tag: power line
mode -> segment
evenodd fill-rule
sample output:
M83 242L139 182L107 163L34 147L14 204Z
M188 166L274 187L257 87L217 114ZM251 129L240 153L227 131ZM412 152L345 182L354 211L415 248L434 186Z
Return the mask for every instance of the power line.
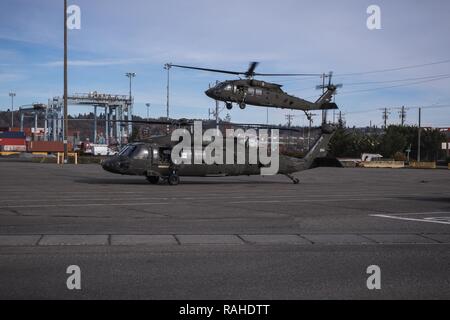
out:
M411 69L423 67L435 65L447 63L450 63L450 59L446 59L448 60L444 60L435 62L421 64L405 66L392 68L377 70L350 73L338 74L334 76L339 77L350 76L359 75L372 74L379 73L397 71L409 69Z
M411 86L419 84L448 79L450 78L450 74L449 76L420 81L410 83L391 86L382 87L366 89L350 91L346 92L340 93L340 95L345 95L363 92L367 92L374 91L390 89L392 88L405 87Z
M435 75L412 78L400 79L395 80L375 81L358 82L350 83L345 83L345 86L353 86L359 85L376 84L389 83L400 82L406 82L418 80L431 79L437 79L441 78L450 77L450 74L443 74L439 75Z
M393 80L377 81L354 82L350 83L345 83L345 87L352 86L366 85L375 84L391 83L402 82L409 82L419 80L426 80L435 81L450 78L450 74L442 74L440 75L433 75L420 77L400 79ZM316 89L312 87L306 87L308 88L302 87L304 88L290 89L292 91L298 92ZM385 87L379 88L372 88L359 90L355 90L342 93L347 94L355 92L364 92L361 90L377 90ZM416 83L406 83L401 86L412 85ZM392 88L390 86L385 88ZM396 85L392 87L397 87Z
M408 111L410 109L418 109L420 108L425 109L431 109L446 108L450 108L450 105L430 105L426 106L413 106L407 107ZM365 113L372 111L377 111L385 109L383 108L377 107L379 108L373 108L355 111L350 111L346 112L346 114L350 114ZM390 109L401 109L401 107L393 107Z

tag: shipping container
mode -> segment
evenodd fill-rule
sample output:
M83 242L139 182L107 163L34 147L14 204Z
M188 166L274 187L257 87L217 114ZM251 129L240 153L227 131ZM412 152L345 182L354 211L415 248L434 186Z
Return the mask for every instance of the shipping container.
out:
M2 151L7 152L25 152L26 150L26 146L24 145L4 145L6 146L2 146Z
M0 145L4 146L7 145L26 145L26 142L24 138L20 139L6 138L0 138Z
M14 132L18 132L22 131L27 135L25 136L30 136L32 133L32 129L30 128L24 128L21 130L20 128L16 127L17 128L12 128L8 130L8 128L4 130L2 130L0 127L0 131L7 131Z
M0 132L0 138L5 138L20 139L24 139L25 137L25 133L23 132L17 131L19 132L5 131L4 132Z
M30 152L49 152L53 153L58 152L64 152L64 143L62 142L48 141L29 141L31 142L27 142L27 151ZM71 144L69 142L68 147L68 151L71 152L73 148Z

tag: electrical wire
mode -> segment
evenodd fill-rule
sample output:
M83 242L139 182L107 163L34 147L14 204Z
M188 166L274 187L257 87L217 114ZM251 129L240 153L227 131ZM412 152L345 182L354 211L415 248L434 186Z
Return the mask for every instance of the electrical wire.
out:
M355 90L353 91L341 92L340 95L347 95L356 93L367 92L396 88L401 87L406 87L424 83L448 79L450 78L450 74L449 76L444 76L439 78L435 78L426 80L418 81L410 83L397 85L381 87L367 89Z
M339 74L334 75L337 77L343 77L361 75L371 74L389 72L398 71L402 70L419 68L429 66L441 64L450 63L450 59L446 59L448 60L444 60L435 62L421 64L405 66L392 68L378 70L366 71L362 72L358 72Z
M389 83L402 82L406 82L418 80L430 79L448 77L450 76L450 74L443 74L439 75L433 75L420 77L412 78L399 79L395 80L375 81L358 82L350 83L345 83L345 86L354 86L359 85L376 84Z

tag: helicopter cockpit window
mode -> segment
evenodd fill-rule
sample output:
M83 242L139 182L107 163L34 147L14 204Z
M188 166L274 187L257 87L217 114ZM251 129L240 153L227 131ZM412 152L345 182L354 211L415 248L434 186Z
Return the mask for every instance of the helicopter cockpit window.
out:
M226 86L225 84L224 90L227 91L232 91L233 88L232 85L228 84Z
M135 159L140 160L144 160L148 159L149 153L149 152L148 148L144 145L138 145L140 146L136 146L134 152L133 150L132 158Z
M121 156L130 157L133 152L136 148L136 146L134 145L127 145L119 152L119 156Z

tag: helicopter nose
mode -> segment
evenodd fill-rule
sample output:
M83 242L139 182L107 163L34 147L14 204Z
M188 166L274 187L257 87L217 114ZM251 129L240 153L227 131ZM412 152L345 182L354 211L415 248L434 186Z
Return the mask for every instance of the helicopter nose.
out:
M115 158L111 158L109 159L103 160L101 163L102 168L106 171L114 173L118 173L119 171L119 167L118 162Z
M102 160L101 163L102 168L107 171L111 171L113 166L111 159L105 159L107 160Z
M211 87L210 89L206 90L205 93L208 97L212 98L214 97L213 90Z

